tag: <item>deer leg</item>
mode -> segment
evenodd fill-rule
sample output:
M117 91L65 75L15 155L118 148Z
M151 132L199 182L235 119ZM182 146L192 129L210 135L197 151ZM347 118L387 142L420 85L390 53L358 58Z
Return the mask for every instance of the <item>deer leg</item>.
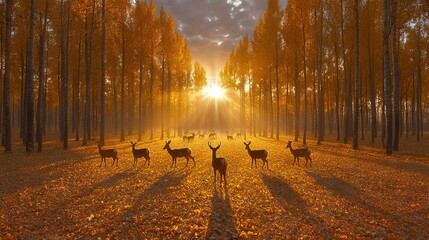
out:
M308 157L310 160L310 165L312 168L312 159L309 155Z
M266 158L264 160L264 165L266 162L267 170L268 168L268 162Z
M296 157L298 166L300 166L299 159L299 157Z
M173 168L174 162L174 158L172 158L172 163L171 168Z
M189 158L187 155L186 157L185 157L187 161L186 166L187 167L188 166Z
M190 157L193 161L195 167L196 165L196 163L194 157L190 156Z
M101 167L102 166L103 158L101 158L101 161L99 167Z
M119 158L117 156L116 158L116 166L118 166L118 162Z
M216 169L214 167L214 184L216 181Z

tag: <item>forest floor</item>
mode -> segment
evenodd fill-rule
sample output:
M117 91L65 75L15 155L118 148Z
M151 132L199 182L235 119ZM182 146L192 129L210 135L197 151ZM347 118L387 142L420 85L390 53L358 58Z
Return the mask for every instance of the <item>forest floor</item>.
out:
M143 166L144 161L139 159L138 166L134 167L130 143L113 138L106 142L106 148L113 147L119 151L119 166L111 167L112 160L108 158L108 166L101 166L96 142L91 141L89 146L81 148L81 142L70 142L69 150L63 151L59 141L46 141L44 153L26 154L24 148L15 142L13 154L0 153L0 239L35 239L108 238L121 239L128 238L167 239L247 239L368 239L429 239L429 140L425 139L420 143L410 143L405 138L401 139L401 152L386 157L384 149L371 145L361 146L359 150L352 150L350 145L332 142L324 142L318 146L314 140L307 141L312 150L313 165L305 167L305 161L301 160L301 166L292 166L293 158L289 150L285 148L286 142L293 137L282 137L280 141L262 138L249 138L252 149L268 149L269 170L262 169L262 162L257 160L258 167L251 168L251 162L242 139L227 140L225 135L221 135L211 142L215 145L222 140L222 145L216 154L228 160L227 185L220 187L218 183L214 184L211 163L211 152L207 145L208 139L196 139L188 143L179 138L172 138L171 148L190 147L196 160L196 167L190 162L187 168L185 159L178 159L176 168L171 168L171 158L163 148L166 141L154 140L145 140L137 144L137 148L148 147L151 151L151 166ZM300 143L293 143L293 147L299 147Z

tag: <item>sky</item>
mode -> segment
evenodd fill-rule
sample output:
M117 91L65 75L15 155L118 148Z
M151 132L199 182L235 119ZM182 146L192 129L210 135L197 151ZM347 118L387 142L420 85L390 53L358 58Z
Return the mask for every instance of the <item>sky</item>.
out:
M159 9L162 4L166 11L172 15L176 22L176 29L183 34L186 39L194 61L200 62L206 70L208 82L212 82L219 78L219 73L224 66L232 49L236 47L243 36L247 34L251 38L255 27L267 4L267 0L154 0ZM280 0L284 8L287 0Z

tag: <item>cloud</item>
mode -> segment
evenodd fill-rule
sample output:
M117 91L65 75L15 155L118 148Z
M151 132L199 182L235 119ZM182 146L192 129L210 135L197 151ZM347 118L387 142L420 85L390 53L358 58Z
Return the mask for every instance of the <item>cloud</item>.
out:
M258 20L266 8L267 2L262 0L162 0L154 0L159 9L162 4L166 11L170 13L176 21L177 28L186 38L194 60L200 62L206 69L209 79L212 80L218 77L220 71L223 67L228 57L229 53L239 42L241 38L247 34L251 37ZM286 0L282 0L283 6Z

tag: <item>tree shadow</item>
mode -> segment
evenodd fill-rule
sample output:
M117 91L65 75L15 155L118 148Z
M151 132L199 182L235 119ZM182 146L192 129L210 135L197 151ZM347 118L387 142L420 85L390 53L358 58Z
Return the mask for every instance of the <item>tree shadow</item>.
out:
M130 218L135 215L142 211L145 206L144 202L147 200L154 199L158 197L162 197L165 198L173 192L175 187L179 186L186 178L192 172L188 169L184 169L179 171L170 171L158 178L159 179L150 186L150 187L145 190L139 195L131 208L123 214L124 219Z
M346 198L348 198L356 200L361 200L362 190L353 185L334 176L322 176L316 173L312 172L308 172L308 175L314 179L318 185L323 186L334 194L341 197Z
M389 210L388 208L384 208L376 205L378 204L373 201L378 201L378 199L370 198L366 197L366 193L362 190L355 186L349 183L334 176L322 176L319 174L311 172L308 172L308 175L314 179L318 185L323 187L337 196L347 200L347 201L351 202L351 205L357 206L370 212L376 214L375 221L380 223L382 219L389 218L393 220L395 225L402 228L405 233L409 236L413 236L411 239L418 238L423 235L416 235L412 229L417 230L418 234L428 235L424 231L424 227L418 222L413 223L414 217L410 220L407 216L399 214L398 212Z
M313 231L312 236L314 234L320 237L326 239L330 237L327 232L327 228L328 228L323 220L316 216L311 215L305 202L298 192L294 190L286 180L281 177L274 175L269 175L265 173L262 173L262 179L264 183L267 187L273 197L276 198L279 203L284 210L288 212L288 215L295 224L292 225L296 227L293 229L289 229L290 236L286 236L286 238L295 238L301 235L300 228L307 226L311 226Z
M212 210L207 229L206 235L206 239L212 238L217 239L238 239L238 232L235 225L234 221L234 217L232 211L227 185L226 184L224 189L221 187L217 188L217 184L214 184L213 190L212 203Z
M378 159L377 156L373 156L373 158L363 157L360 155L352 155L343 153L339 151L338 152L334 151L325 150L324 149L323 154L327 154L332 156L337 157L351 158L356 160L357 161L363 161L369 163L376 164L385 167L387 167L408 172L420 173L421 174L428 175L429 177L429 166L417 163L400 161L391 161L382 159Z

